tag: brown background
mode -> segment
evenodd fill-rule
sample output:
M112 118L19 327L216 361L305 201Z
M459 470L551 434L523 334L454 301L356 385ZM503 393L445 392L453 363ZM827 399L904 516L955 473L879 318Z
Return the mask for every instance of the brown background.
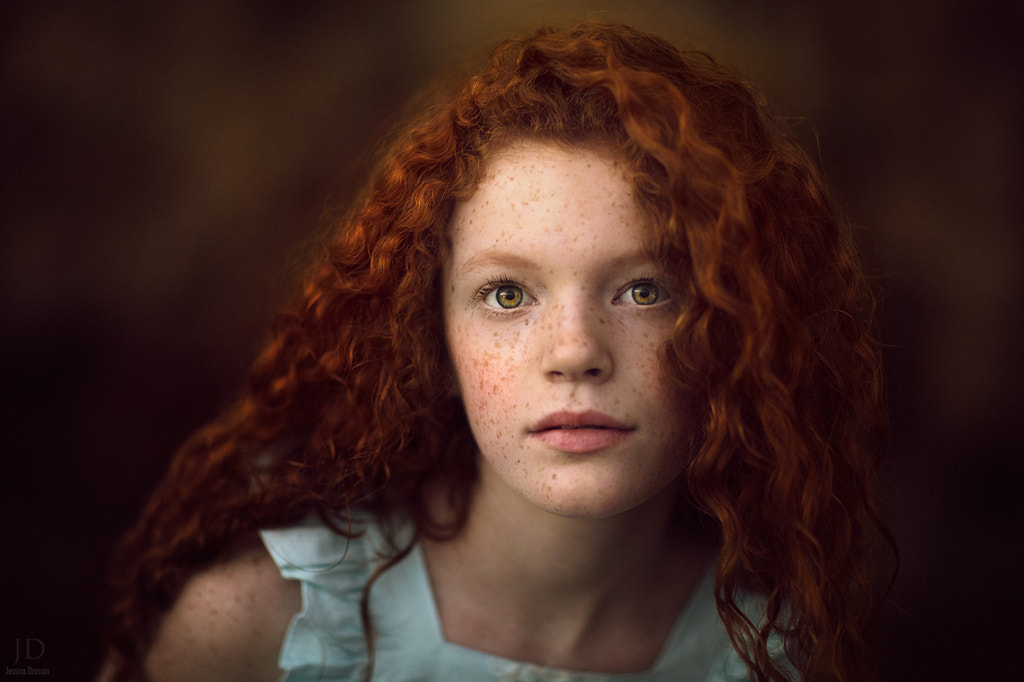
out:
M1013 0L815 2L801 1L447 2L320 2L181 0L156 9L109 1L2 4L0 58L0 380L3 416L0 665L13 665L15 638L41 640L52 679L83 679L95 667L104 602L102 574L111 544L139 509L178 443L231 397L324 212L343 204L365 164L367 145L417 86L505 35L580 18L621 19L709 51L765 87L778 112L801 117L797 130L817 153L856 222L871 271L884 291L884 330L892 378L894 442L885 473L890 486L886 509L903 551L903 568L884 627L883 671L892 680L1010 679L1016 676L1024 597L1019 576L1024 517L1020 506L1024 288L1023 8Z

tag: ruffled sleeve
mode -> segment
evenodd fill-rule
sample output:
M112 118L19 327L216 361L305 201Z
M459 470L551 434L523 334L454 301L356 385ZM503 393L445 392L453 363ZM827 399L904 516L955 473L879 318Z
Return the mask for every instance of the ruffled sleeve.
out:
M377 555L372 538L367 535L350 540L337 534L318 521L276 530L263 530L259 535L284 578L301 581L302 610L292 618L279 655L279 665L284 671L282 682L303 682L315 680L361 680L367 661L367 648L360 616L360 602L363 588L373 571Z

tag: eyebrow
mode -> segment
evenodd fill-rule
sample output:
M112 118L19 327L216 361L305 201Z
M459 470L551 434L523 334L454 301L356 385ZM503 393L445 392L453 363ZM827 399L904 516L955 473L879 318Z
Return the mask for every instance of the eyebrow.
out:
M459 268L459 272L470 273L495 267L508 268L520 270L528 269L533 271L540 268L534 261L515 253L497 247L486 249L475 254L465 261ZM664 269L650 253L640 250L617 256L609 261L608 265L612 267L621 267L649 265Z
M532 261L518 254L496 248L489 248L475 254L465 261L459 269L462 272L469 272L496 267L506 267L520 269L536 269L537 265Z

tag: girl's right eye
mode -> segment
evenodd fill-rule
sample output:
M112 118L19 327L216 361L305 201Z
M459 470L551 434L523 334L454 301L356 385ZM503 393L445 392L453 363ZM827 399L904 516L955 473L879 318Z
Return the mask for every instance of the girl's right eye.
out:
M514 284L506 283L490 283L480 292L483 297L484 302L488 305L494 308L507 309L515 309L534 300L522 288Z
M519 307L524 299L524 292L518 287L505 285L497 288L494 292L494 298L498 305L505 309Z

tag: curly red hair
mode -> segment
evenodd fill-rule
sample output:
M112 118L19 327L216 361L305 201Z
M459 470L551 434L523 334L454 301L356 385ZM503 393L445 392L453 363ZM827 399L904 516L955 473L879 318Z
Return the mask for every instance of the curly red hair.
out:
M719 613L756 680L786 679L768 655L767 636L781 632L804 680L860 680L864 629L871 590L867 549L881 528L872 499L871 482L886 424L879 357L870 329L871 303L847 228L812 163L768 110L760 94L701 53L681 51L663 39L619 25L584 25L500 44L486 69L424 110L395 136L361 198L326 242L294 304L281 314L238 402L183 446L116 561L115 647L129 675L144 651L155 623L190 574L213 561L232 539L258 528L294 522L312 510L323 514L357 505L383 515L399 510L410 515L420 533L443 533L426 512L425 489L432 481L445 480L464 516L475 475L474 444L454 387L438 309L438 276L447 253L445 230L454 202L472 192L487 153L512 138L533 137L569 144L601 143L632 164L638 197L659 225L652 247L690 291L666 350L666 371L701 398L699 440L687 473L689 499L713 521L719 547L715 581ZM753 622L736 604L741 587L767 595L762 620Z

